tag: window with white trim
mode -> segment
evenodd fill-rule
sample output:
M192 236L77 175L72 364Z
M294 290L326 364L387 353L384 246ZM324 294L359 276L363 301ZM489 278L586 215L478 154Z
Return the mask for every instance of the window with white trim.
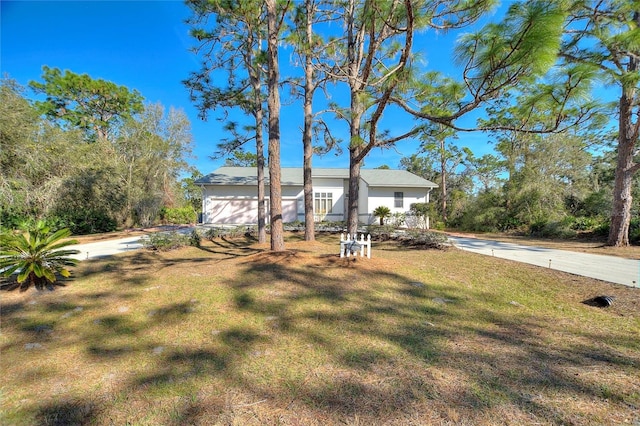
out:
M328 192L315 192L314 201L314 214L325 214L332 213L332 208L333 204L332 199L332 193Z
M403 192L394 192L394 207L397 208L403 208Z

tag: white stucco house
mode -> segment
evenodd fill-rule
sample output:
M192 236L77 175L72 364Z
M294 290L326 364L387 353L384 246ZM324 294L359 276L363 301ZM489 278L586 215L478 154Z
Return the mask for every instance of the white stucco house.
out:
M194 182L203 189L202 222L208 224L256 224L258 216L257 185L256 167L222 167ZM361 169L361 175L359 201L359 221L368 225L376 220L372 213L378 206L386 206L394 213L403 213L409 211L411 204L429 202L429 194L436 184L403 170L376 169ZM349 170L334 168L313 168L312 173L314 200L314 216L316 221L346 221L347 210ZM303 168L282 168L281 184L282 192L283 222L304 221ZM266 178L267 218L269 205L268 170L265 169Z

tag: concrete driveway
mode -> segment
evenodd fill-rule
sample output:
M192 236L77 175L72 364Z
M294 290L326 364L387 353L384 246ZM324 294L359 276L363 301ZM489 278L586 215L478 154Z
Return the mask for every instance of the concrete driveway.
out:
M107 257L119 253L143 248L142 239L146 236L140 235L125 238L110 240L105 240L91 243L72 245L64 248L67 249L73 249L81 251L76 255L70 257L81 260Z
M566 251L479 239L454 236L449 236L450 241L457 247L463 250L544 267L614 283L626 285L632 287L640 287L640 260L634 260L611 256Z

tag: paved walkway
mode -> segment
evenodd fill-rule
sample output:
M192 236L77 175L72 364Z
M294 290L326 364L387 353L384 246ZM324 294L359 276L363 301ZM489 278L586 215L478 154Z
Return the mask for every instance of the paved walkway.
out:
M640 260L634 260L611 256L583 253L529 246L472 238L449 236L450 241L460 249L477 253L530 264L614 283L635 287L640 287Z

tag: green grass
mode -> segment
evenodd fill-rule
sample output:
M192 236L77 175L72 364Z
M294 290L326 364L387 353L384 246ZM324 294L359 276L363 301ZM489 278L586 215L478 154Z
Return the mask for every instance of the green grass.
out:
M638 422L640 402L640 290L458 251L406 250L392 243L374 244L372 259L341 259L336 255L338 236L320 236L319 242L309 244L290 234L286 253L273 253L247 239L204 241L200 249L192 247L165 253L139 251L103 260L82 262L76 270L76 278L54 292L2 292L2 332L0 336L2 387L2 424L136 424L261 424L619 424ZM599 293L618 296L613 307L603 310L579 303Z

